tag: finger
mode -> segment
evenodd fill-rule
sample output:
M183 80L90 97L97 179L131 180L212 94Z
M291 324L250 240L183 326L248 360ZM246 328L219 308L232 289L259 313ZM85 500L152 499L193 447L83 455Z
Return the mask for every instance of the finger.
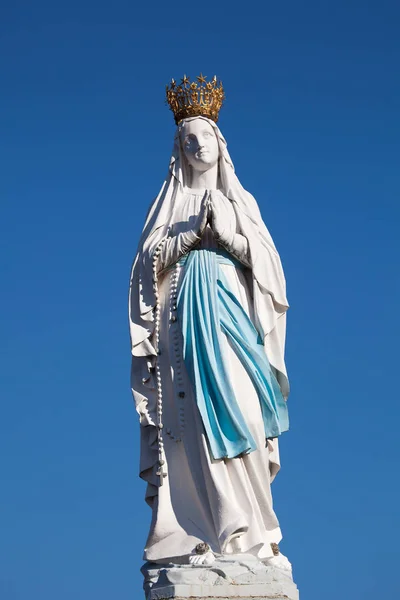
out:
M213 211L215 215L219 218L221 217L221 208L219 203L214 200L213 205Z
M199 213L201 214L207 211L208 211L208 205L209 207L208 201L204 200L206 201L203 200L201 206L200 204L200 209Z
M200 229L204 228L208 220L209 208L207 204L204 204L201 208L199 213L198 220L199 225Z

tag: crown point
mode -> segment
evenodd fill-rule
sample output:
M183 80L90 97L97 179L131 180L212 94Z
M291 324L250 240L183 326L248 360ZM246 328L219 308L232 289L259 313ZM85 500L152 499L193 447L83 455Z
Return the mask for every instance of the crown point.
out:
M200 74L197 78L198 82L202 83L206 83L206 76L202 76L204 75L201 73Z

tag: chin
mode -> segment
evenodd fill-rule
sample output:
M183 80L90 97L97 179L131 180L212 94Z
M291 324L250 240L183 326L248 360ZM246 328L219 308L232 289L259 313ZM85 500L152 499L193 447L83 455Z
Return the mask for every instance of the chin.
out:
M206 157L202 159L200 158L196 160L196 165L201 168L203 169L206 168L210 168L216 163L207 157Z

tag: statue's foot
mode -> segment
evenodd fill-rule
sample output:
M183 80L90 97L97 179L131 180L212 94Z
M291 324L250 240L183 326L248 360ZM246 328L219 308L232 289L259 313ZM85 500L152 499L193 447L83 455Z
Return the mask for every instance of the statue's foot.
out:
M269 558L264 559L263 562L266 566L272 566L286 572L291 575L292 571L292 566L290 562L287 557L280 553Z
M196 546L192 555L189 555L189 564L198 565L211 565L215 560L215 556L210 547L207 543L201 542Z
M207 566L212 564L216 559L214 554L210 551L207 552L203 554L194 554L189 556L189 564L198 565L203 565Z

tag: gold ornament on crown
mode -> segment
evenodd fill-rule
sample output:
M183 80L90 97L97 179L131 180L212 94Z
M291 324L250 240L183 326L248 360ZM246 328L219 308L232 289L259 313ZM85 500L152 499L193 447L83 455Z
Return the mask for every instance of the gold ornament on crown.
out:
M204 116L216 122L218 121L218 116L225 97L223 86L221 81L218 82L215 75L211 81L207 82L206 77L201 74L196 78L197 81L190 82L190 80L185 74L179 86L173 78L170 84L166 86L166 93L167 101L174 114L176 125L183 119L196 116Z

